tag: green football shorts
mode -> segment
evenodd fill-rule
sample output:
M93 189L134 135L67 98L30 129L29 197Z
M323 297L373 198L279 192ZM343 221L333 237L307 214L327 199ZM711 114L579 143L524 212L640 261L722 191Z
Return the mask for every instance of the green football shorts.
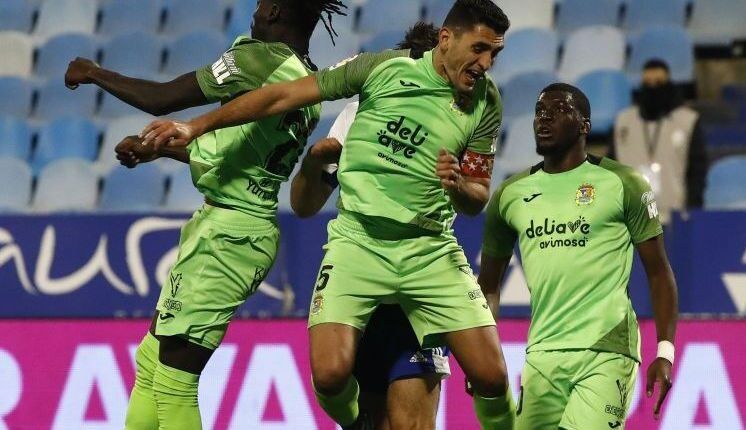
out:
M339 217L328 224L329 241L324 248L326 252L315 285L309 313L309 327L323 323L343 323L363 331L374 310L381 303L397 303L402 307L421 345L426 348L442 346L442 333L496 324L462 250L452 235L436 234L413 231L412 227L393 224L387 220L378 222L374 225L370 218L359 218L348 212L341 211Z
M562 351L537 351L528 353L521 379L521 392L517 407L516 430L559 429L569 430L610 429L623 430L627 412L630 404L639 363L629 357L615 353L586 350L564 350Z
M206 204L195 212L192 218L181 230L178 257L166 283L162 288L157 307L159 314L155 334L169 336L183 336L192 342L214 350L222 341L229 323L236 309L258 288L273 264L279 241L279 229L274 222L254 217L242 212Z

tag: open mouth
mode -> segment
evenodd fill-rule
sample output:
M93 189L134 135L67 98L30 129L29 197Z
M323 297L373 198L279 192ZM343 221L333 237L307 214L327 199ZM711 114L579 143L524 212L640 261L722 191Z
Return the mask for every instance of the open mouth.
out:
M466 72L465 72L469 85L474 85L478 79L480 79L483 75L484 74L473 70L466 70Z
M548 127L539 127L536 133L537 137L542 138L550 138L552 137L552 133L550 128Z

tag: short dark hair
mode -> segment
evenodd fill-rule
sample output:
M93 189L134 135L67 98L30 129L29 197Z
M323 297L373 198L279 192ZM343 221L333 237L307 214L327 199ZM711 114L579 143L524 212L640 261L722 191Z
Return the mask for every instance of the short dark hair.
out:
M409 49L414 52L421 53L432 50L439 43L439 29L430 23L422 22L418 22L407 31L403 40L396 45L396 49Z
M565 83L554 83L545 87L541 92L541 94L554 91L564 92L572 95L576 107L585 119L590 120L591 116L591 107L587 96L578 88L572 85Z
M652 58L645 62L643 66L643 70L656 69L660 68L664 70L668 73L671 73L668 64L664 60L657 58Z
M485 24L499 34L504 34L508 29L510 25L510 21L502 9L490 0L457 0L447 15L443 23L443 27L452 27L457 28L470 29L479 24Z

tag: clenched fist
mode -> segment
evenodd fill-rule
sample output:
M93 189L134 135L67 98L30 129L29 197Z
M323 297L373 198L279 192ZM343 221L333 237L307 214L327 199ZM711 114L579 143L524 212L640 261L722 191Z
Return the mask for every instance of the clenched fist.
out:
M160 156L152 144L143 144L143 140L137 136L127 136L115 147L116 157L122 165L132 169L139 164L152 161L160 157Z

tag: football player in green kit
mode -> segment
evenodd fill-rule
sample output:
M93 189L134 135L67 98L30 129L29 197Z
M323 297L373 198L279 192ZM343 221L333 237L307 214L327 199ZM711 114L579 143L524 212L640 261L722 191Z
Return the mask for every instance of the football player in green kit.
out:
M198 383L200 375L215 349L220 345L235 309L254 293L274 262L279 241L279 231L276 217L279 185L287 179L319 117L320 105L313 104L281 115L275 115L253 123L244 123L203 135L187 148L162 148L158 153L135 137L126 138L117 148L118 158L129 167L164 156L189 163L194 184L205 197L205 203L182 229L177 260L170 274L169 283L162 288L153 324L138 348L136 355L136 378L126 418L126 430L201 429L202 425L198 405ZM224 103L240 95L273 83L288 81L311 75L316 70L308 57L309 39L320 18L331 34L331 14L343 13L344 4L338 0L260 0L253 18L251 38L242 36L214 63L165 83L130 78L101 68L89 60L79 58L71 62L64 79L71 90L81 84L95 84L135 107L156 115L220 101Z
M316 283L309 316L311 366L317 399L326 412L344 428L354 428L358 419L358 384L352 373L358 337L380 303L397 303L403 308L423 348L447 344L474 387L474 406L483 429L512 429L514 411L495 322L451 227L456 212L478 215L487 203L495 139L501 122L501 104L496 87L485 74L502 48L509 21L500 8L489 0L457 0L440 29L438 46L420 59L408 58L405 50L360 55L307 78L266 87L236 99L217 110L188 122L155 121L141 132L146 142L161 146L182 146L205 132L289 111L323 101L360 95L360 105L342 151L338 173L340 187L339 216L329 224L329 240Z
M543 162L506 180L493 195L487 210L479 284L496 315L498 307L500 285L517 241L531 297L532 316L515 428L522 430L549 429L579 430L594 429L623 429L641 357L638 323L627 292L634 248L638 251L649 280L659 345L658 358L648 367L646 393L651 397L655 382L661 385L655 408L656 417L671 385L671 371L674 355L673 344L677 318L677 296L675 280L666 255L655 198L647 181L632 169L607 158L597 158L585 153L585 142L591 128L589 102L581 90L566 84L552 84L542 91L537 101L534 124L537 152L545 158Z

